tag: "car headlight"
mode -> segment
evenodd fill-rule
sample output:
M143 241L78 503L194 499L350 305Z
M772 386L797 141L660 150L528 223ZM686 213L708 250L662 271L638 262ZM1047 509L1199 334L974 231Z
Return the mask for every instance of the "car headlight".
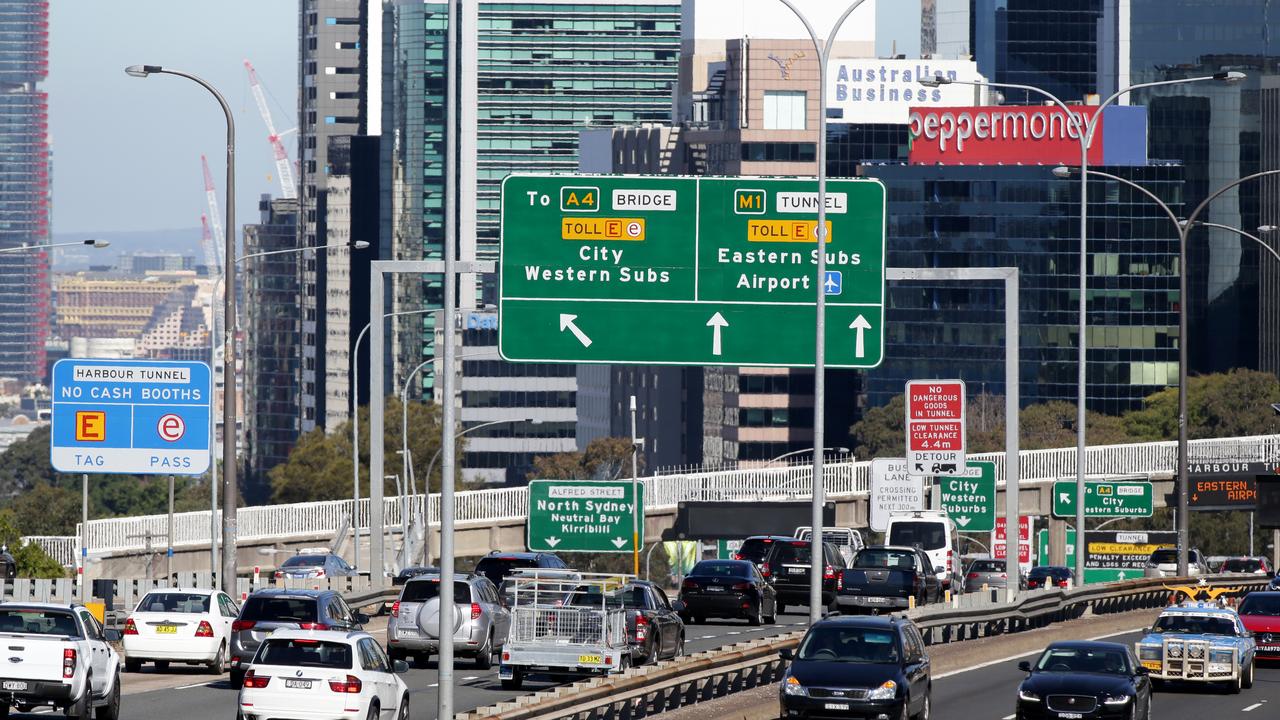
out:
M806 688L800 683L796 677L792 676L788 676L783 683L783 693L787 695L803 697L807 697L808 694Z
M1038 694L1025 690L1020 687L1018 692L1018 696L1021 701L1030 702L1040 702L1041 698Z
M1139 659L1155 661L1161 660L1161 649L1159 646L1143 645L1138 648Z
M869 700L888 700L896 698L896 690L897 686L896 682L890 680L884 682L882 685L869 691L866 697Z
M1108 695L1103 698L1103 703L1107 705L1116 706L1127 704L1131 698L1127 695Z
M1202 659L1204 656L1204 650L1203 646L1193 645L1187 648L1187 654L1190 659Z
M1168 653L1169 657L1174 658L1181 658L1183 654L1183 647L1180 645L1176 645L1172 644L1168 646Z
M1234 650L1228 649L1212 649L1209 654L1209 661L1213 663L1221 663L1228 664L1232 662L1234 658Z

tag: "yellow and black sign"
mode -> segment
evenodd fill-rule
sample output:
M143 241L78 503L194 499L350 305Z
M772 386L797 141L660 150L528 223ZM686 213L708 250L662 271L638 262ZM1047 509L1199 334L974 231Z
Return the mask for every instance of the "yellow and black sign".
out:
M747 241L753 242L806 243L813 243L817 241L816 232L817 222L813 220L749 220L747 228ZM832 243L832 224L829 220L825 222L826 232L825 243Z
M598 187L592 186L565 186L560 189L560 206L562 211L569 212L595 212L599 210L600 204L600 191Z
M644 218L590 218L566 217L562 219L561 234L563 240L582 241L645 241L645 229L646 223Z
M745 189L739 189L734 191L734 213L741 215L761 215L766 212L767 196L765 190Z

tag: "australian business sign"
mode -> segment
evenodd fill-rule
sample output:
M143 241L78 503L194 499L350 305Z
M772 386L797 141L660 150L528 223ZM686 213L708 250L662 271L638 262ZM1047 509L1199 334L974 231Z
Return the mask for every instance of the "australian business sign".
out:
M1056 106L982 106L978 107L913 107L910 112L909 131L911 142L909 162L913 164L967 165L990 164L1079 166L1081 158L1077 120L1086 125L1097 112L1096 106L1075 106L1070 116ZM1147 114L1143 106L1110 106L1103 110L1089 150L1090 165L1130 166L1147 164L1146 147Z
M827 80L828 119L832 122L859 123L908 124L913 106L954 106L976 102L984 90L963 84L944 85L932 88L921 85L919 79L941 75L951 81L980 82L985 79L978 73L976 62L965 60L914 60L860 58L832 60L828 67Z

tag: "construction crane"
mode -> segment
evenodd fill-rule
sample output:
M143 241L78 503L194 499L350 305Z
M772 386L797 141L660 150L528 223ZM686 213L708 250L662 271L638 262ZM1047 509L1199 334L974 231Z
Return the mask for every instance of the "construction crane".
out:
M222 246L219 241L224 238L223 231L219 219L219 209L217 199L216 190L206 157L202 153L201 158L207 203L209 207L208 221L212 228L212 238L216 238L211 243L216 261L210 270L214 274L219 273L224 260ZM210 251L206 250L206 259Z
M210 228L209 219L206 214L201 214L202 231L201 244L209 276L213 277L217 275L220 269L216 244Z
M250 86L259 110L268 130L268 140L273 148L278 178L281 186L282 196L287 199L296 197L296 190L292 170L286 150L275 128L265 96L255 70L249 60L245 59L243 63L248 73Z

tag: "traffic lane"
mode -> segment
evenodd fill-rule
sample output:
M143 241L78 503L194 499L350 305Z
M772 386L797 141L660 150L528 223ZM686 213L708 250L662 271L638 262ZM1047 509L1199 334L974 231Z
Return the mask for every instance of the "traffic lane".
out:
M1016 668L1020 660L1033 660L1043 649L1015 657L1004 658L988 664L935 677L932 692L933 713L940 720L1013 720L1015 711L1017 689L1026 674ZM1222 688L1196 683L1187 683L1163 687L1153 694L1152 718L1159 720L1196 720L1240 712L1257 713L1271 707L1280 707L1280 663L1257 666L1254 687L1234 696ZM1142 635L1138 632L1130 632L1100 639L1132 646ZM1249 720L1257 714L1238 716L1243 720Z

